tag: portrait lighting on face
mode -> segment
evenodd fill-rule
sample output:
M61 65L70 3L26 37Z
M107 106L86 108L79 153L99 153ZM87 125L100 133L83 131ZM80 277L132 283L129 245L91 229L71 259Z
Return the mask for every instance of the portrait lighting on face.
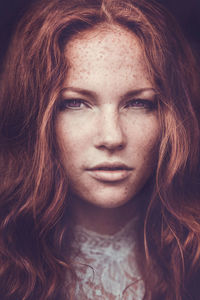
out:
M155 94L154 90L149 80L143 61L141 48L136 38L132 33L116 26L85 32L81 38L73 38L66 47L66 54L70 67L64 85L59 106L60 110L56 122L56 131L61 149L62 158L68 177L71 190L74 196L94 204L98 206L108 208L121 206L132 199L140 191L155 169L155 164L159 134Z

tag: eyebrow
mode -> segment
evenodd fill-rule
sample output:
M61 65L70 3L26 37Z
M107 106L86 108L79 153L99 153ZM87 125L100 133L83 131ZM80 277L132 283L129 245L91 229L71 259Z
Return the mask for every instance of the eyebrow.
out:
M61 91L61 93L69 91L76 92L83 95L87 97L91 97L95 98L93 97L97 98L97 94L96 92L85 89L80 88L76 87L65 87L67 88L63 88Z
M96 92L89 90L81 88L75 87L66 87L61 90L61 93L69 91L76 92L83 95L87 97L96 98L98 98L98 96ZM147 91L151 91L155 93L154 94L156 93L154 88L139 88L141 89L136 89L128 91L125 95L122 96L122 100L126 98L128 98L136 96Z
M134 97L145 92L153 92L153 97L156 93L156 92L154 88L140 88L142 89L138 89L132 90L128 92L123 96L122 95L122 99L124 99Z

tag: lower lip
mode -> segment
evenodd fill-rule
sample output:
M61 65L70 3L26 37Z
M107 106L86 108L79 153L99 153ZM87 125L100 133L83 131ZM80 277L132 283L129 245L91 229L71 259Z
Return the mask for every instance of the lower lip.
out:
M94 178L100 181L109 182L115 182L124 180L130 175L131 171L132 170L112 170L114 171L108 170L93 170L89 171L90 175Z

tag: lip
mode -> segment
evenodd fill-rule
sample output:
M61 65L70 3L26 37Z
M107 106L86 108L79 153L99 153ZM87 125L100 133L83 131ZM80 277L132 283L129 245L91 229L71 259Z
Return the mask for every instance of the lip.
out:
M93 178L100 181L109 182L115 182L125 180L130 174L133 169L133 168L130 167L124 164L124 163L115 162L113 163L106 163L98 164L93 167L89 168L86 169Z

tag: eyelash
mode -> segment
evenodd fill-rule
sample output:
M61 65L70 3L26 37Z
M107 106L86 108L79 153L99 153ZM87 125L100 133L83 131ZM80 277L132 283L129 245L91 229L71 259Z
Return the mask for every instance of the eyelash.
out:
M80 109L80 106L76 106L76 104L81 104L79 105L83 104L88 107L90 106L86 104L88 103L87 102L81 99L77 98L73 99L65 99L62 101L61 102L59 108L61 111L67 109ZM69 106L70 104L74 104L74 106L70 107Z
M156 103L155 101L143 99L137 98L138 99L133 99L127 102L125 106L125 108L133 107L133 108L152 110L156 108Z
M156 103L155 101L137 98L137 99L128 100L124 106L126 108L130 108L141 109L152 110L156 109ZM73 98L71 99L65 99L62 101L61 102L59 108L62 111L68 109L76 110L81 109L81 104L89 108L91 106L85 100L77 98L73 99ZM70 104L75 105L70 107Z

